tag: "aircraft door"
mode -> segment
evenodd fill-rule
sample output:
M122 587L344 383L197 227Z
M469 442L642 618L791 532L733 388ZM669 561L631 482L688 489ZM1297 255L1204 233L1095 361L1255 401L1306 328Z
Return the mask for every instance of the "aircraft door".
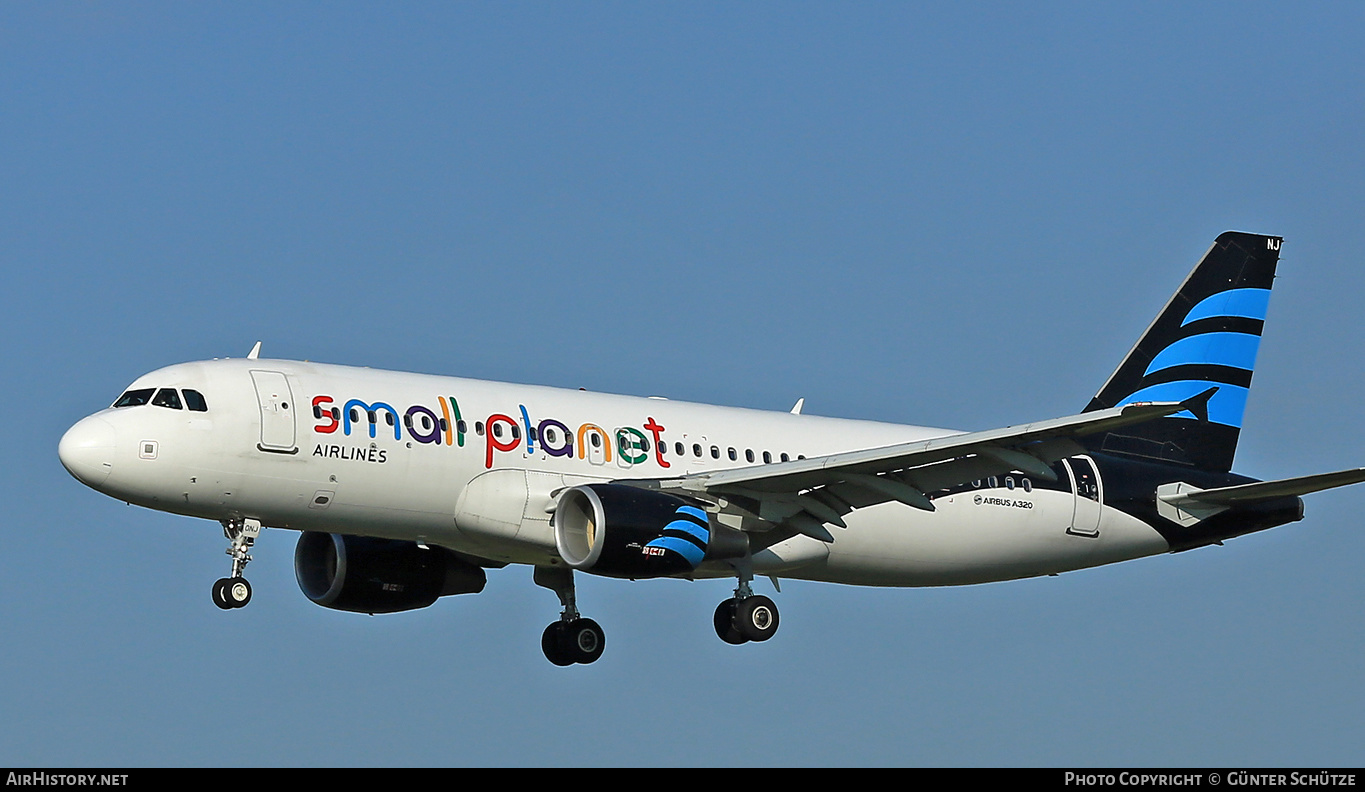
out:
M1102 509L1102 488L1098 470L1089 457L1077 456L1063 461L1070 475L1074 503L1071 524L1067 530L1069 534L1091 537L1098 536Z
M288 382L283 372L252 370L251 375L257 392L261 423L259 450L281 453L296 453L294 415L296 408Z

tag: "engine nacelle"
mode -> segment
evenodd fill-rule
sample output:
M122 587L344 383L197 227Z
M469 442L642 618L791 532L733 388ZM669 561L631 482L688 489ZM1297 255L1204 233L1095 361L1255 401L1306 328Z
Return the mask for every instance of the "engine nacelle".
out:
M570 488L562 494L552 520L558 553L571 568L604 576L638 579L688 574L706 559L741 558L749 551L746 534L718 523L693 502L675 496L620 484L589 484Z
M333 609L372 614L406 611L431 606L440 596L481 592L486 582L484 570L439 547L423 548L413 542L344 535L303 532L296 547L295 562L296 578L303 593L316 604Z

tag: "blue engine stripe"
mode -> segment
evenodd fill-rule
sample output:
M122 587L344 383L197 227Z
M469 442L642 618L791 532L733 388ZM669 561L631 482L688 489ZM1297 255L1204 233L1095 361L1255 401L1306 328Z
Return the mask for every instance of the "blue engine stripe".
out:
M693 568L700 564L704 556L704 551L686 540L674 537L662 537L647 543L646 547L657 547L672 551L682 555Z
M1260 339L1257 335L1242 333L1216 332L1187 337L1174 342L1157 354L1145 371L1143 375L1180 365L1217 365L1249 370L1253 370Z
M1203 392L1216 386L1219 390L1212 396L1208 404L1209 421L1240 428L1249 390L1243 387L1206 381L1182 380L1150 386L1142 389L1119 401L1120 405L1136 402L1163 401L1179 402ZM1197 417L1186 411L1168 417L1193 419Z
M1241 317L1264 321L1267 313L1270 289L1242 288L1229 290L1212 295L1201 301L1193 307L1182 322L1182 327L1200 319L1216 317Z
M698 526L693 522L689 520L674 520L666 525L663 530L667 531L671 530L690 535L695 537L704 544L709 543L709 530Z
M692 506L681 506L676 509L676 513L687 515L695 518L703 524L708 524L708 518L706 512L699 508Z

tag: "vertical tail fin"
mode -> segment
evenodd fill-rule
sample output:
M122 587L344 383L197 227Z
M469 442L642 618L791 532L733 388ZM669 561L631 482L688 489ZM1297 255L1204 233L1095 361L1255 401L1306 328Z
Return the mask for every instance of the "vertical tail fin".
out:
M1090 450L1155 459L1223 473L1231 469L1281 246L1282 238L1228 231L1220 235L1177 292L1084 411L1088 412L1140 401L1182 401L1216 386L1217 390L1207 401L1207 417L1185 412L1089 439Z

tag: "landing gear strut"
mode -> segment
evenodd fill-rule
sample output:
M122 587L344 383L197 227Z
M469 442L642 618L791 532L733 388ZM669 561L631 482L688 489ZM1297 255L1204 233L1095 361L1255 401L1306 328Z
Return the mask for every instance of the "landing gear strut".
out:
M754 594L751 587L752 573L742 568L740 579L733 598L725 600L717 607L712 621L718 636L727 643L737 645L752 641L761 642L769 639L776 633L779 623L778 608L769 597Z
M605 647L605 636L600 626L593 620L580 617L575 601L575 593L571 568L535 567L534 582L555 592L559 598L563 609L559 620L547 626L542 635L541 647L548 660L558 666L568 666L576 663L587 664L594 662L600 657Z
M214 604L223 609L242 608L250 602L252 594L251 586L242 576L245 567L252 560L248 550L252 547L261 530L261 524L257 519L237 519L222 521L224 533L230 544L226 552L232 559L232 571L230 577L220 579L213 584L212 597Z

